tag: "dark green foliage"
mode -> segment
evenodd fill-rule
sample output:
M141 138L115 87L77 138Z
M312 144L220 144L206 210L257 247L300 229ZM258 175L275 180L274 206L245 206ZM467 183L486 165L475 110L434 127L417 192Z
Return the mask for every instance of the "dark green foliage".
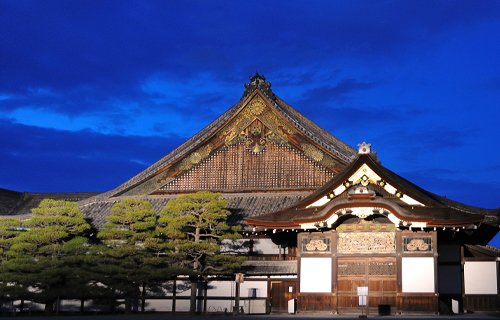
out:
M163 284L179 275L189 276L193 283L192 294L199 277L212 274L228 275L244 261L244 257L220 254L220 241L240 238L239 228L227 226L226 220L230 212L223 208L228 203L218 194L200 192L196 194L181 196L171 202L164 208L158 221L157 214L149 202L127 199L115 204L106 224L97 234L96 238L92 238L91 229L75 202L44 200L33 212L33 218L23 222L15 219L0 219L0 248L2 256L0 267L0 300L8 301L24 299L46 304L46 312L52 312L52 306L57 299L91 299L98 303L105 303L116 307L118 299L124 299L126 312L130 312L133 301L141 298L144 292L159 292Z
M87 278L83 276L79 269L86 252L87 238L81 237L90 231L90 226L85 220L76 203L72 202L46 199L40 203L39 207L33 210L33 217L23 223L26 229L17 233L14 237L10 238L10 246L4 255L5 260L1 264L0 283L15 285L16 289L9 293L11 298L25 299L32 299L46 304L46 311L51 313L53 302L59 297L79 297L84 291ZM74 287L80 288L76 293ZM29 286L32 290L26 290Z
M107 287L112 298L125 297L125 306L126 312L131 312L131 302L139 297L141 287L146 287L150 290L156 290L161 282L171 279L175 274L171 268L168 256L164 254L166 247L165 243L157 237L158 233L155 228L157 214L149 202L131 199L126 199L112 207L112 215L107 217L108 223L104 225L104 229L97 233L103 244L92 248L92 257L87 260L87 265L92 266L92 270L100 276L96 279Z
M160 215L158 232L168 240L172 251L182 253L180 257L185 258L179 263L183 266L187 266L201 274L205 274L227 270L225 263L218 263L223 260L227 262L234 261L236 266L244 260L239 257L233 256L226 256L222 258L220 242L224 240L241 238L239 232L242 227L229 227L226 222L230 212L223 208L227 205L227 201L222 199L222 194L205 191L201 191L195 194L182 195L166 204Z
M236 239L242 238L239 232L241 227L229 227L226 222L230 212L223 208L227 205L227 201L222 199L222 194L202 191L195 194L182 195L166 204L160 215L158 231L168 242L169 252L177 258L176 265L183 267L187 267L194 272L190 278L192 282L190 312L195 313L196 284L200 276L205 276L211 274L227 274L242 264L246 259L245 257L221 254L221 240Z

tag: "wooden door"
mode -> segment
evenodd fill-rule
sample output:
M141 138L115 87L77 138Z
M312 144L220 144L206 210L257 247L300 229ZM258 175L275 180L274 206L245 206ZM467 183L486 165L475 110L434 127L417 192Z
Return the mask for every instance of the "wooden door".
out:
M359 304L359 298L357 294L357 288L361 286L368 287L369 293L367 302L369 307L363 309L363 313L374 314L378 314L379 310L385 312L389 310L393 314L396 310L397 282L397 274L396 261L395 257L376 258L366 257L354 257L338 258L337 302L338 304L338 312L342 314L349 313L356 313L361 314L362 310Z
M297 297L296 291L297 289L297 281L271 281L270 296L271 308L271 312L287 312L288 308L288 301Z

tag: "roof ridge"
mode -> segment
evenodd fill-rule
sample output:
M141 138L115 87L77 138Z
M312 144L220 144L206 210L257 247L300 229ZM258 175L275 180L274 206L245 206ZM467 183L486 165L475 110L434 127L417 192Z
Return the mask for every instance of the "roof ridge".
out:
M270 82L266 81L264 76L257 73L250 77L250 83L245 83L245 89L243 94L239 101L221 115L179 146L157 161L139 173L113 189L99 195L79 201L82 206L116 196L152 177L186 155L208 139L220 129L221 129L226 122L231 120L246 102L254 95L256 90L270 103L280 116L284 118L309 139L315 142L329 153L348 163L352 161L355 155L355 150L332 135L276 96L271 90L271 86Z

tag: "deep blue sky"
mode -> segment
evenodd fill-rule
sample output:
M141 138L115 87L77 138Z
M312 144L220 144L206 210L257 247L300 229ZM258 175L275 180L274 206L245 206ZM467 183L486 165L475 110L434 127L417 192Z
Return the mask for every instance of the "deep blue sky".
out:
M106 191L129 179L196 133L239 100L249 76L258 72L265 75L275 93L305 115L351 146L367 141L377 151L383 165L429 191L475 206L493 208L500 207L500 133L500 1L311 1L55 1L0 1L0 187L18 191L55 192Z

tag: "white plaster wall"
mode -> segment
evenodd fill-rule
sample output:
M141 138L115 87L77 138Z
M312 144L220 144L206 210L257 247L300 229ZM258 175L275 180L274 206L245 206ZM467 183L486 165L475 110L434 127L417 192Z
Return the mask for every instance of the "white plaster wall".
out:
M210 281L208 284L208 289L207 296L210 297L216 296L221 297L229 297L234 296L234 281Z
M167 312L171 312L172 310L172 300L168 299L146 299L145 309L146 311Z
M402 257L402 291L406 293L435 293L434 272L434 258L430 257Z
M466 261L464 267L465 294L497 294L497 262L493 261Z
M188 312L190 308L190 300L188 299L186 300L176 300L176 311L179 312Z
M301 258L300 263L300 293L331 293L332 287L332 258Z
M246 282L240 284L240 297L251 297L250 294L254 291L250 289L255 289L257 299L258 298L267 298L267 281L244 281Z
M267 239L265 238L263 239L254 239L254 253L257 254L279 254L279 246L273 243L271 239ZM285 248L285 254L289 253L288 252L287 248ZM282 252L283 254L283 250L282 248Z

